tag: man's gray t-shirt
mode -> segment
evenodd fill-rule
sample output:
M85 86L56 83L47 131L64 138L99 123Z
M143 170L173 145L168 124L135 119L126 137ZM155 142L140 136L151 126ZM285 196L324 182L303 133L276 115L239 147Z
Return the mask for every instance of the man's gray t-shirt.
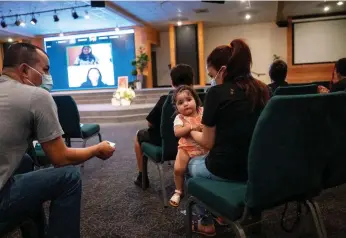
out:
M56 105L51 95L44 89L37 87L25 85L4 75L0 76L0 191L17 167L30 144L32 144L33 139L37 139L41 143L50 141L64 134L60 124L58 118Z

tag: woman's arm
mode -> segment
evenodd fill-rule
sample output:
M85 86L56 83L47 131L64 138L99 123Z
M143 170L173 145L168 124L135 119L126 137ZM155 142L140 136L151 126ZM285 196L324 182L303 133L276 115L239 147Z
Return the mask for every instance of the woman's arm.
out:
M196 131L191 131L191 136L197 143L210 150L214 145L215 139L215 126L213 127L209 127L204 125L203 127L203 131L202 132Z

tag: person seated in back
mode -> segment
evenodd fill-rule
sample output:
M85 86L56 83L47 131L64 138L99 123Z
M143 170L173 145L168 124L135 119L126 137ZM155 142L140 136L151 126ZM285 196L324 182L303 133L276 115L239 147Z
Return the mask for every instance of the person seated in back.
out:
M346 58L340 58L335 64L334 70L332 75L332 79L330 83L329 89L323 86L318 86L318 92L321 93L327 93L332 92L345 91L346 89Z
M281 86L286 86L289 84L284 80L286 80L287 72L287 64L282 60L275 60L270 67L269 73L272 83L267 86L271 89L271 94L273 94L278 87Z
M207 154L208 150L194 141L190 135L190 131L201 131L202 126L201 123L203 113L203 109L201 101L195 90L188 86L181 86L176 89L173 95L173 103L175 106L178 114L175 118L174 123L174 132L176 137L180 138L178 144L178 151L175 162L174 169L174 177L176 188L175 192L170 201L170 206L177 207L179 204L182 193L184 180L184 174L187 168L190 158Z
M139 172L137 178L134 182L137 186L141 187L142 185L143 154L141 149L141 145L144 141L157 146L161 146L162 142L160 129L162 108L165 102L166 98L165 96L161 96L159 100L149 114L146 119L148 122L148 128L144 129L138 131L135 137L135 143L134 147L137 161L137 164ZM194 75L193 70L190 65L183 64L179 64L171 69L170 75L172 87L175 88L184 85L193 86L193 81ZM149 181L147 177L147 182L146 187L150 186L149 185Z

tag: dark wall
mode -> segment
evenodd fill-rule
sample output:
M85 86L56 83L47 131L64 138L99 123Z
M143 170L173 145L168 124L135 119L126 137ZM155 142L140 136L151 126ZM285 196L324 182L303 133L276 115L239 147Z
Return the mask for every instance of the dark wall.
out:
M196 24L192 25L188 25L178 26L175 27L176 57L176 64L188 64L193 68L195 76L195 80L194 84L199 84L199 71L198 48L198 37L197 33L198 29Z

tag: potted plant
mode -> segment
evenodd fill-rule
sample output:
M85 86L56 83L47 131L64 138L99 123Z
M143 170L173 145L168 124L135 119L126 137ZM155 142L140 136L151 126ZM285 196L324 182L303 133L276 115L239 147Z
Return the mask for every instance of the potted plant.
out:
M117 106L129 106L132 102L135 97L135 92L130 88L119 88L114 92L112 100L112 105Z
M137 75L137 79L142 85L143 81L143 73L148 64L149 60L149 57L145 51L145 49L144 47L140 47L139 49L139 53L136 58L136 59L132 61L132 65L137 67L138 71L139 69L139 74ZM141 89L141 86L140 87Z
M131 75L135 77L134 83L135 85L136 90L137 89L141 89L142 87L142 83L141 81L137 79L138 72L135 68L134 70L132 70L131 74L133 74Z

